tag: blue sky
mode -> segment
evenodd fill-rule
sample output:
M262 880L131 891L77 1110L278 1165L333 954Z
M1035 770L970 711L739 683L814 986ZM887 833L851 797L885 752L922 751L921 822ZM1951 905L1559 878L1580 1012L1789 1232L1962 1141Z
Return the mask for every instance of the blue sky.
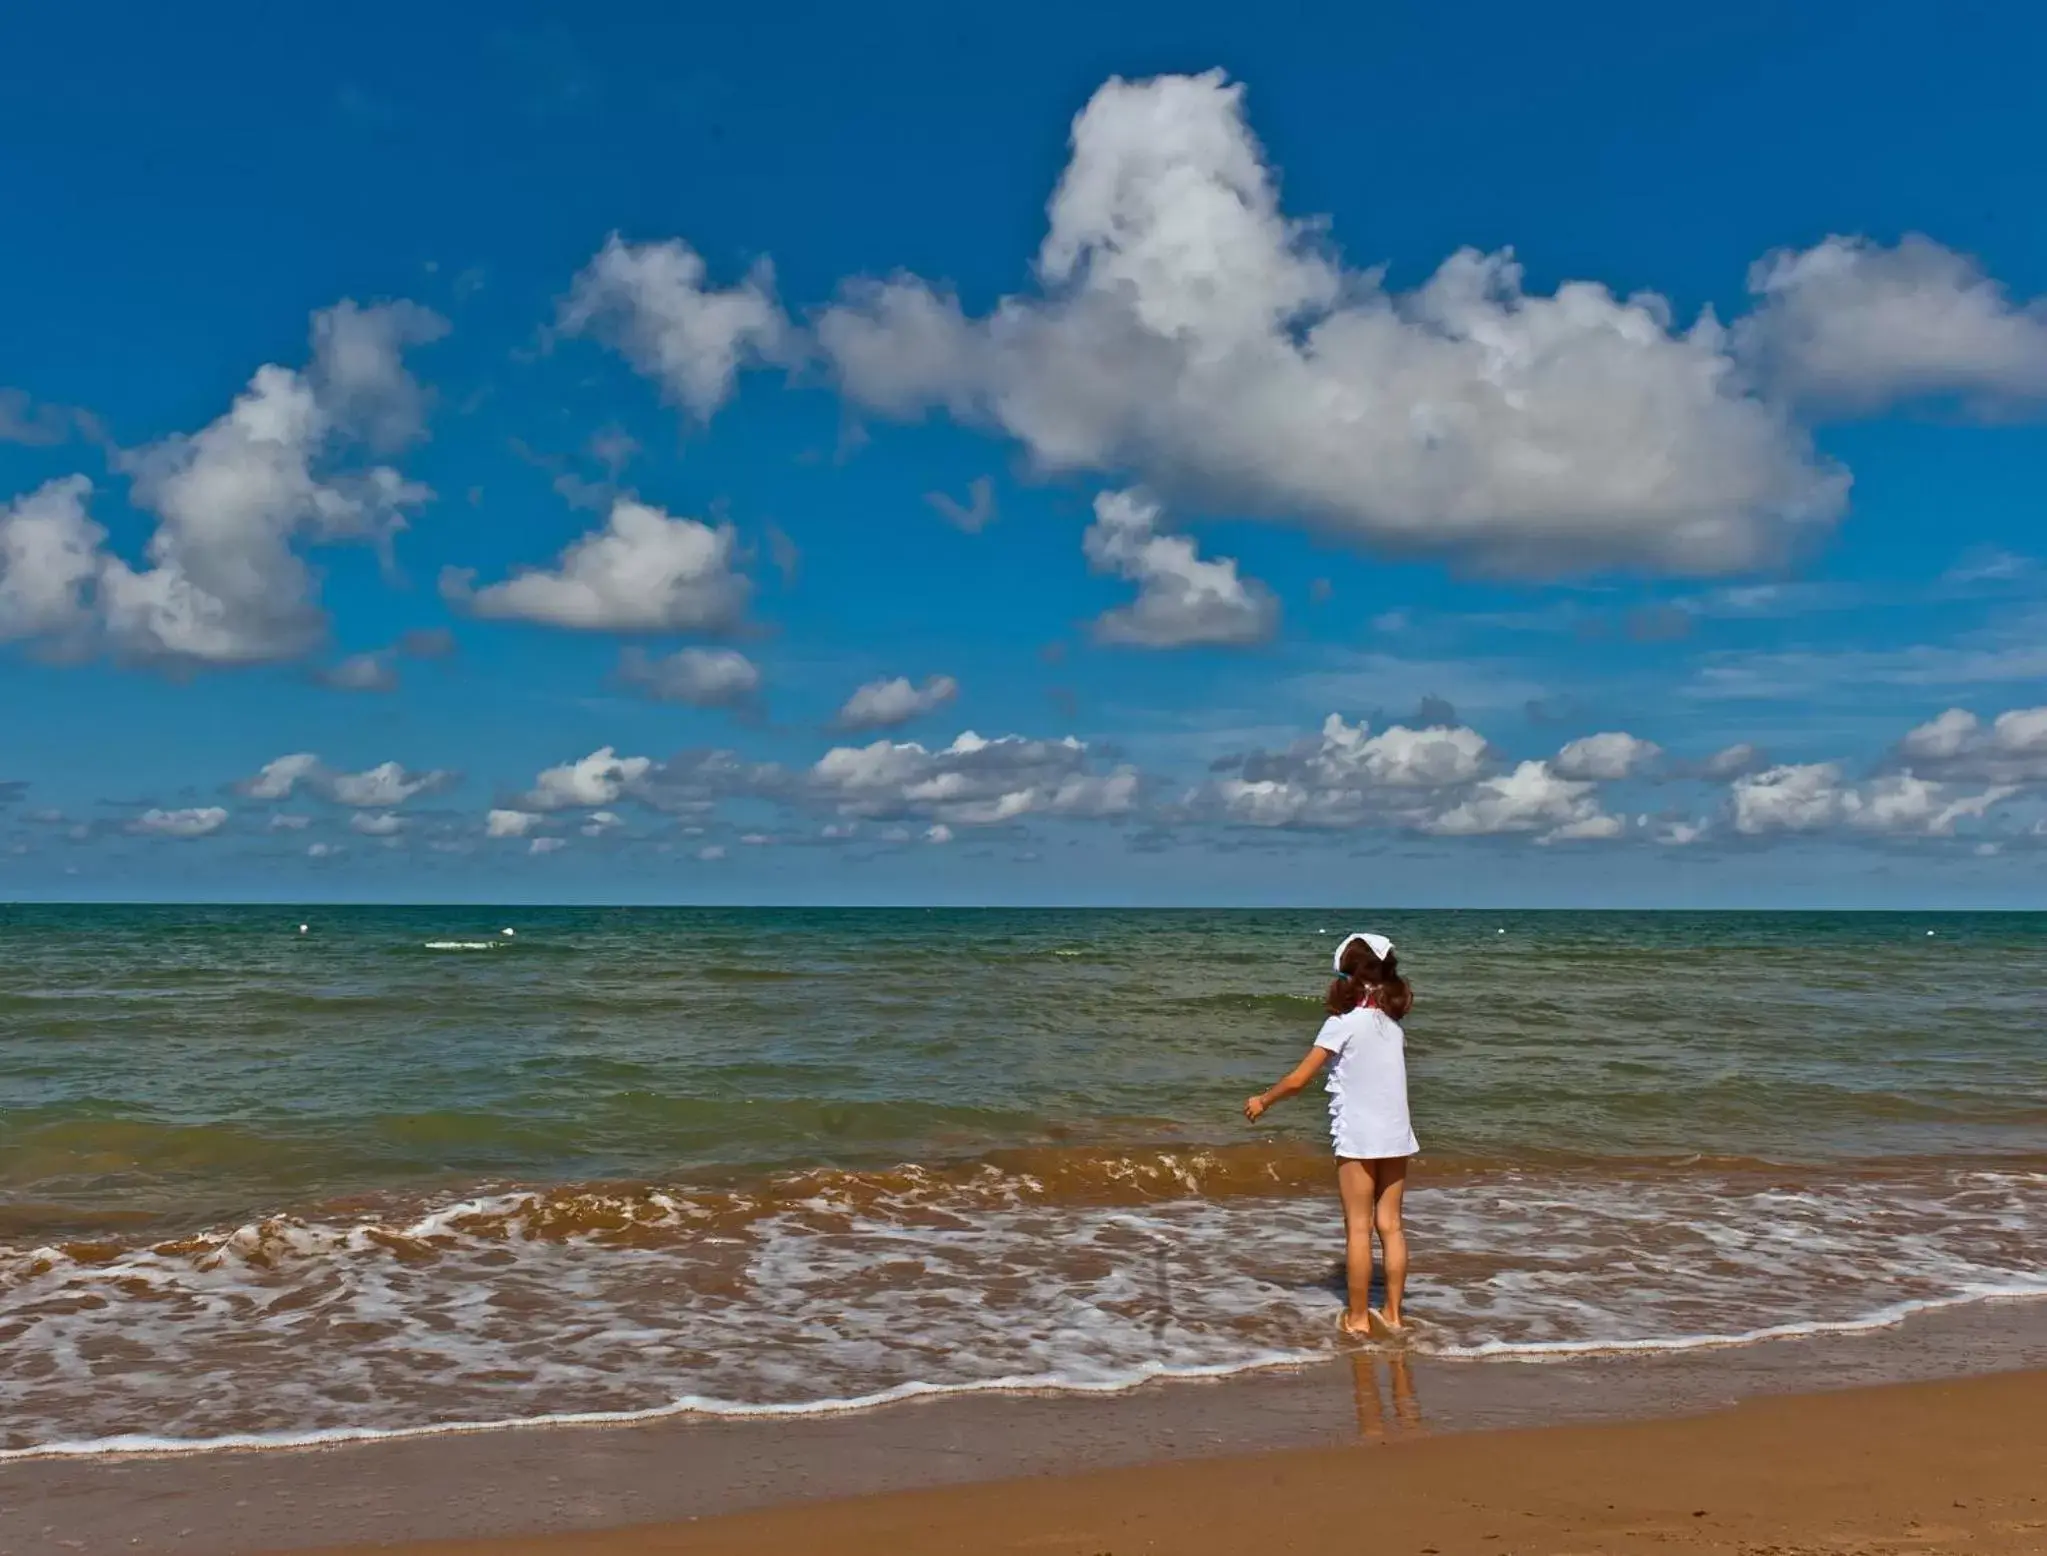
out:
M1028 17L933 6L777 8L772 20L653 6L358 7L342 31L247 6L28 14L0 23L0 194L15 223L0 257L0 898L2039 906L2047 808L2047 573L2038 557L2047 353L2047 234L2037 196L2039 18L2018 10L1732 4L1699 14L1597 4L1541 16L1519 8L1038 7Z

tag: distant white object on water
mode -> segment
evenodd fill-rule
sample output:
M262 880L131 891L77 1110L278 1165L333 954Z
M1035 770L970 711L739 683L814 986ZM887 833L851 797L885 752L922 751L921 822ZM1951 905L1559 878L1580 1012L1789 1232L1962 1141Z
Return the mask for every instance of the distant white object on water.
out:
M1936 932L1930 929L1925 932L1928 937L1933 937Z
M504 936L509 938L515 936L515 930L509 927L505 927L501 932Z
M299 926L298 933L303 936L309 933L309 926L303 923Z
M1496 935L1504 935L1506 932L1504 928L1498 928L1496 931Z
M498 948L500 942L480 941L432 941L423 943L423 948L436 951L486 951Z

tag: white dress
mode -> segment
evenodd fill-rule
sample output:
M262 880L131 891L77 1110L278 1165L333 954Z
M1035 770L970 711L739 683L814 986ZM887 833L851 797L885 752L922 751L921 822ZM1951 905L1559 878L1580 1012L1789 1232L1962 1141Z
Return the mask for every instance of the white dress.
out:
M1331 1053L1328 1076L1332 1141L1336 1157L1368 1160L1411 1156L1419 1149L1411 1124L1407 1094L1403 1031L1399 1023L1377 1007L1362 1006L1345 1015L1329 1017L1315 1040L1315 1046Z

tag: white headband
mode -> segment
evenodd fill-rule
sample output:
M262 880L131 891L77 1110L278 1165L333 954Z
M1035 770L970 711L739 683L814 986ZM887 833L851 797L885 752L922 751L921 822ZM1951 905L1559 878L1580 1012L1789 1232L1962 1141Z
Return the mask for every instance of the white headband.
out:
M1343 975L1342 965L1344 954L1352 943L1362 941L1382 963L1394 951L1393 942L1383 936L1370 933L1354 933L1346 936L1336 949L1333 958L1333 968L1338 977Z

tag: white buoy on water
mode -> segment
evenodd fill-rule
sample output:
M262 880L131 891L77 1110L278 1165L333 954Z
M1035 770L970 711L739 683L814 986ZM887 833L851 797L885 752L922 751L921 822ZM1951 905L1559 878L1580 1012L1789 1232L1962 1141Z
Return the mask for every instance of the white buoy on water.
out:
M298 933L303 936L309 933L309 926L302 923L299 927Z
M504 936L509 938L515 936L515 930L509 927L505 927L501 932Z

